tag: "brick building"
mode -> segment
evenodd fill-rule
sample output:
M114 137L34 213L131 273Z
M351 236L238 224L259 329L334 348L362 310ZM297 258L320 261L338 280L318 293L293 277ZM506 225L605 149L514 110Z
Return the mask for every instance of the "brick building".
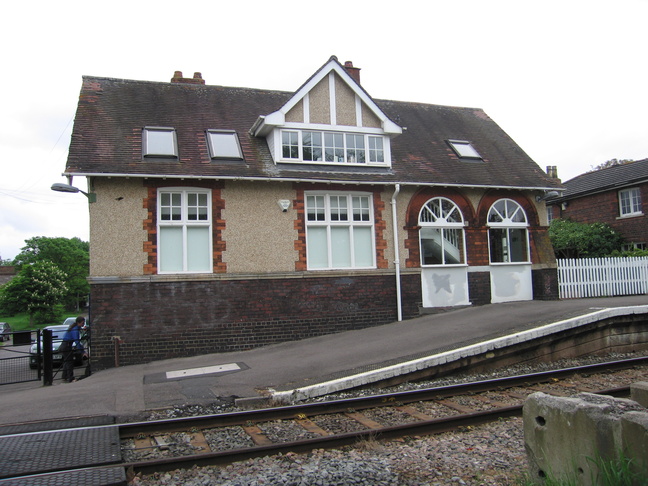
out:
M648 219L643 210L643 201L648 201L648 158L638 161L591 172L580 175L564 183L565 190L560 197L550 199L547 203L548 218L562 218L584 223L592 223L599 222L606 223L623 234L627 241L626 249L636 248L645 249L648 241Z
M170 83L84 77L65 174L72 185L75 177L86 177L89 185L91 317L93 325L93 354L101 366L112 366L117 340L121 365L157 359L236 350L382 324L419 315L422 310L523 300L557 298L555 261L547 233L545 205L535 198L559 187L559 180L548 177L482 109L373 99L361 86L359 69L332 57L293 93L207 85L198 72L190 79L176 71Z

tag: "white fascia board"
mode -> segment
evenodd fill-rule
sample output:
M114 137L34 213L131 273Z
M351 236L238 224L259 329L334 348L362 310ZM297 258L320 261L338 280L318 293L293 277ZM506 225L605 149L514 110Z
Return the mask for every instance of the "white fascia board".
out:
M282 111L277 111L268 115L259 117L249 132L254 136L266 136L276 127L285 125L285 113Z
M502 189L526 191L555 190L553 187L537 187L515 186L492 185L472 184L459 184L424 182L376 181L363 181L324 179L313 178L267 177L215 176L171 174L138 174L116 173L97 173L75 172L73 173L65 172L60 175L67 177L95 177L114 178L137 179L159 179L204 180L242 181L261 182L293 182L322 183L350 185L392 186L396 184L403 186L422 187L420 186L431 187L474 188L483 189Z
M341 65L336 60L331 60L305 84L277 111L258 119L251 131L256 136L266 136L273 128L281 126L285 123L285 114L289 112L298 102L305 98L308 94L324 77L328 76L331 71L335 71L347 84L362 101L381 120L383 132L386 134L394 135L402 133L402 128L390 120L367 94L364 90L360 89L355 81Z

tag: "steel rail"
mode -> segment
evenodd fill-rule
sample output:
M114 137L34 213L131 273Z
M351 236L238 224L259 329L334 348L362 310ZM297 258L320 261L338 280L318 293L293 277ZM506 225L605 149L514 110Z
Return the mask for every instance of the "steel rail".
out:
M542 383L557 378L585 373L624 369L648 363L648 357L629 359L542 372L439 387L354 398L271 408L211 415L166 419L155 421L119 424L120 438L134 437L141 434L158 434L188 430L194 428L204 429L211 427L218 427L275 420L292 419L298 415L318 415L345 412L350 409L359 410L390 405L396 403L410 403L490 390Z
M355 444L363 440L382 439L394 439L412 436L431 435L455 430L459 428L488 423L499 419L522 416L523 404L489 410L393 426L301 440L247 448L215 452L200 453L192 455L132 462L122 464L129 472L145 474L194 467L225 465L248 459L291 452L301 453L319 449L332 449ZM597 394L624 396L629 395L630 387L620 387L615 389L597 391Z

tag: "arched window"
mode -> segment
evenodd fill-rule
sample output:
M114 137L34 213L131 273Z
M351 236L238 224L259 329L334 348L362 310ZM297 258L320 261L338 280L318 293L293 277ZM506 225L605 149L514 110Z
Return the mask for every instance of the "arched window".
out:
M521 206L516 202L510 199L500 199L491 206L488 215L490 260L491 263L508 263L529 262L528 227L526 214Z
M430 200L423 206L419 214L421 265L448 265L465 263L465 241L463 216L457 205L449 199L438 197Z

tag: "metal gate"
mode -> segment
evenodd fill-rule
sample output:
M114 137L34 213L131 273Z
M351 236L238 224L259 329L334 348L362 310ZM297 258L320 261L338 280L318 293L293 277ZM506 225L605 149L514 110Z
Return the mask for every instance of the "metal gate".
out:
M32 368L33 364L30 364L30 350L33 342L38 342L38 338L40 331L21 331L8 333L10 337L9 341L3 341L0 346L0 385L11 384L34 381L38 381L42 378L41 369L38 365Z

